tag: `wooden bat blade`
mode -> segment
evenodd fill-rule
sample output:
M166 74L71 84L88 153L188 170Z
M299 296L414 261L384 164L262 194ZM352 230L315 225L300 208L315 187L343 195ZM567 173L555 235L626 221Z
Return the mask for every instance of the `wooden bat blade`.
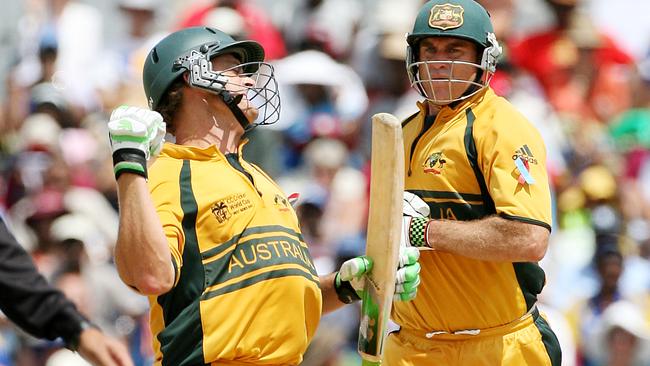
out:
M392 114L380 113L372 116L372 138L370 200L366 249L366 253L373 261L373 269L366 278L358 343L358 351L364 361L377 363L381 361L395 286L395 273L397 269L402 221L402 213L404 182L404 153L401 123Z

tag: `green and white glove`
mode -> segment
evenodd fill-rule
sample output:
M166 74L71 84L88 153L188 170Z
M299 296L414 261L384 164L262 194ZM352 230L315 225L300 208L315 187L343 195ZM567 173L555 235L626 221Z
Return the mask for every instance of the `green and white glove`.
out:
M371 258L364 256L359 256L344 262L335 277L335 289L340 300L344 303L350 303L359 300L363 297L363 293L365 282L365 275L371 271L373 265ZM409 301L415 297L420 280L419 276L420 266L418 262L419 254L419 250L415 248L400 247L398 267L396 274L396 278L394 300L399 301Z
M131 173L140 175L147 178L147 160L157 156L162 149L166 129L166 125L161 115L157 112L138 107L120 106L112 112L108 126L114 166L114 171L116 179L123 173Z
M405 190L403 201L403 220L401 242L401 246L409 247L428 248L429 244L427 241L427 226L430 221L429 217L430 213L430 208L423 200L416 195Z

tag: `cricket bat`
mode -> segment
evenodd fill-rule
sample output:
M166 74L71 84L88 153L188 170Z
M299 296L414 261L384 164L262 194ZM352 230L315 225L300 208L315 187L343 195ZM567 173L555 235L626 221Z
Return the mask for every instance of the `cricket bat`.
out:
M363 360L363 365L380 365L395 288L395 278L398 262L402 220L404 181L404 151L401 124L394 115L379 112L372 117L372 144L369 215L367 233L366 253L373 261L372 271L366 277L361 316L358 344L358 351Z

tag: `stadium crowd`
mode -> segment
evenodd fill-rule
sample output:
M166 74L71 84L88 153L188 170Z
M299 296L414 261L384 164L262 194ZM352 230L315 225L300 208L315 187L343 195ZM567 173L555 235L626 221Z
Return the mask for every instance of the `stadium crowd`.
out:
M21 243L30 251L40 271L76 303L79 309L108 333L125 340L137 365L151 365L152 357L147 300L121 283L111 259L118 225L116 190L106 126L112 109L122 104L146 106L141 71L147 51L170 31L197 25L214 26L239 38L250 38L262 44L275 68L283 103L280 122L253 130L243 153L278 181L287 194L300 193L295 206L319 273L330 273L345 260L363 253L369 187L370 115L387 111L403 119L416 111L417 94L409 85L405 67L406 35L422 0L20 0L4 3L0 19L0 175L0 212ZM540 303L563 346L563 365L650 365L650 22L650 1L630 0L478 0L491 14L496 34L505 51L491 85L498 94L506 97L539 129L546 143L553 196L554 222L549 250L542 263L548 278ZM356 354L357 308L347 307L326 317L305 357L303 365L351 365L360 362ZM0 316L0 365L85 365L84 361L57 343L32 339Z

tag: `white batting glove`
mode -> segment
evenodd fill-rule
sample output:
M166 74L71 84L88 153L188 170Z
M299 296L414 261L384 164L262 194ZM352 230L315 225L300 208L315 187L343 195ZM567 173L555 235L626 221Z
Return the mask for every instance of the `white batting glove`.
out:
M417 247L423 249L430 249L427 240L426 230L429 221L430 207L421 198L414 194L407 191L405 191L403 201L403 220L400 246L409 247Z
M420 277L419 273L421 268L418 262L420 252L418 248L401 246L400 251L398 269L396 273L396 278L394 298L395 301L409 301L415 298L420 281Z
M134 173L147 178L147 160L158 155L162 149L166 127L161 115L157 112L137 107L120 106L112 112L108 125L110 142L113 154L114 171L116 179L123 173Z
M358 256L344 262L341 266L335 277L334 283L336 292L341 302L348 304L359 300L362 298L365 281L364 275L371 271L373 264L372 260L366 256Z
M427 203L423 201L420 197L410 192L405 191L403 197L403 215L413 217L428 217L430 214L430 209Z
M372 269L373 263L369 257L363 256L359 256L346 261L342 265L335 278L335 289L341 301L345 303L350 303L362 299L365 283L365 275L369 273ZM420 282L419 274L420 270L420 266L418 262L419 252L418 248L412 248L400 247L398 266L396 274L394 300L399 301L408 301L413 299L416 295L418 286Z

